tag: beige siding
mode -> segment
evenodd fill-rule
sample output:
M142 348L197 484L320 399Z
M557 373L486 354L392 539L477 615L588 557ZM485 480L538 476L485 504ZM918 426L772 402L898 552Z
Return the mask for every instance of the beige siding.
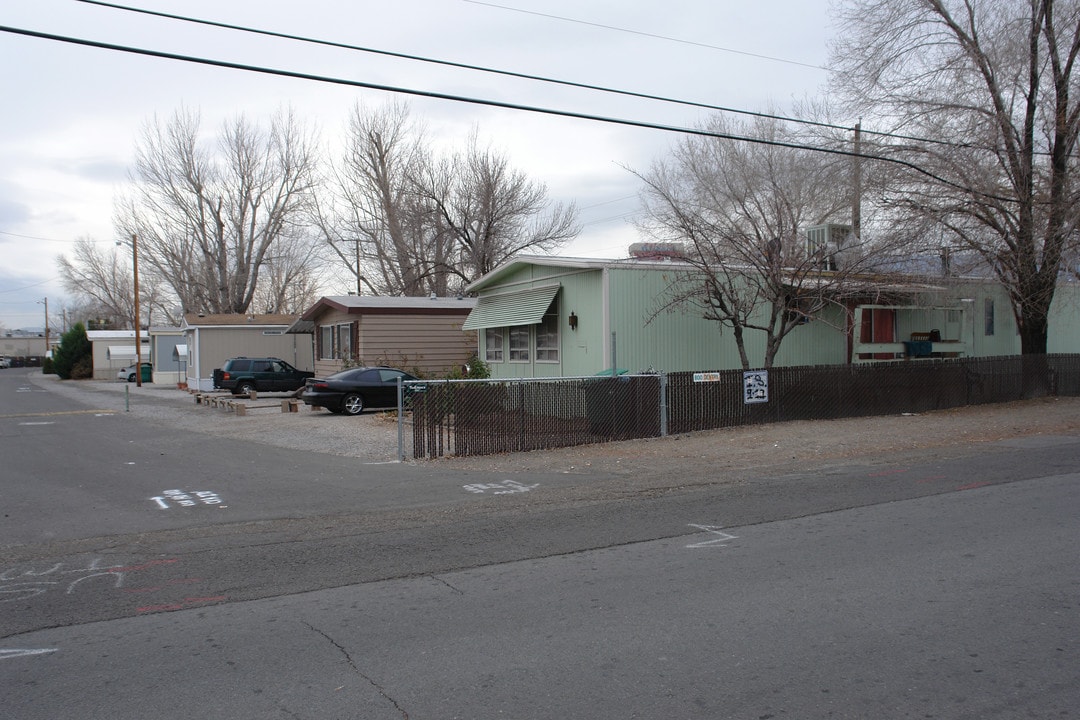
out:
M198 329L197 359L192 356L187 367L189 385L195 386L195 380L199 380L204 388L208 379L212 380L213 370L221 367L227 359L240 356L258 357L263 356L280 358L301 370L313 370L313 363L310 336L303 334L266 335L265 332L273 332L280 329L263 327L203 327ZM195 329L189 329L187 336L189 340L189 351L196 352Z
M366 315L361 323L359 361L368 365L388 365L429 377L444 375L453 368L462 366L477 350L476 332L461 331L466 314L447 316L391 315Z
M346 364L343 360L320 357L319 340L322 327L352 324L353 334L354 363L360 365L388 365L429 377L443 376L449 371L466 363L477 350L476 332L462 332L461 327L468 313L448 314L415 314L393 311L349 312L331 308L312 317L315 328L315 349L314 368L317 376L324 377L342 369Z

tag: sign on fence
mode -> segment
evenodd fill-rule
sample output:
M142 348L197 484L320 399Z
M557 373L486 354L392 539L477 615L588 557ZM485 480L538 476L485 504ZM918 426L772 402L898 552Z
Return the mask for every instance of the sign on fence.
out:
M721 381L721 373L717 372L693 372L693 382L697 383L706 382L717 382Z
M746 371L743 373L744 391L744 404L763 403L768 402L768 371L763 370L761 371Z

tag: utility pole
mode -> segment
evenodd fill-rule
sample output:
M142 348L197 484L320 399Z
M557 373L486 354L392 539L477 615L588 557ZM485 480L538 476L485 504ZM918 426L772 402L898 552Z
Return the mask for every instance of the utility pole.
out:
M861 132L861 118L854 127L854 145L852 193L852 232L855 238L861 238Z
M364 274L360 268L360 235L356 235L356 296L358 297L364 294L364 287L361 285L364 281Z
M48 299L47 296L41 301L44 305L45 313L45 358L48 358L50 345L49 340L50 333L49 326Z

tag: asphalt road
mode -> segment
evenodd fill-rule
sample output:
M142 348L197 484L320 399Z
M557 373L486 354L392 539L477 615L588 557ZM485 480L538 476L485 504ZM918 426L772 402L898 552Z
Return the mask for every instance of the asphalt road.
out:
M59 397L28 382L21 371L0 371L0 676L5 712L17 718L493 718L1068 717L1080 704L1076 651L1080 628L1076 606L1080 437L1044 437L998 443L919 464L897 456L711 484L630 491L607 476L515 473L512 478L454 471L443 464L371 465L349 458L247 445L145 423Z

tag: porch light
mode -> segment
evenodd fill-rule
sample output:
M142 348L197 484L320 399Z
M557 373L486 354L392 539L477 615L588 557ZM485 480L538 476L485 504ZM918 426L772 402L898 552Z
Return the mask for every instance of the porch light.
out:
M578 324L578 319L577 315L573 312L571 312L568 318L569 326L571 329L576 331Z

